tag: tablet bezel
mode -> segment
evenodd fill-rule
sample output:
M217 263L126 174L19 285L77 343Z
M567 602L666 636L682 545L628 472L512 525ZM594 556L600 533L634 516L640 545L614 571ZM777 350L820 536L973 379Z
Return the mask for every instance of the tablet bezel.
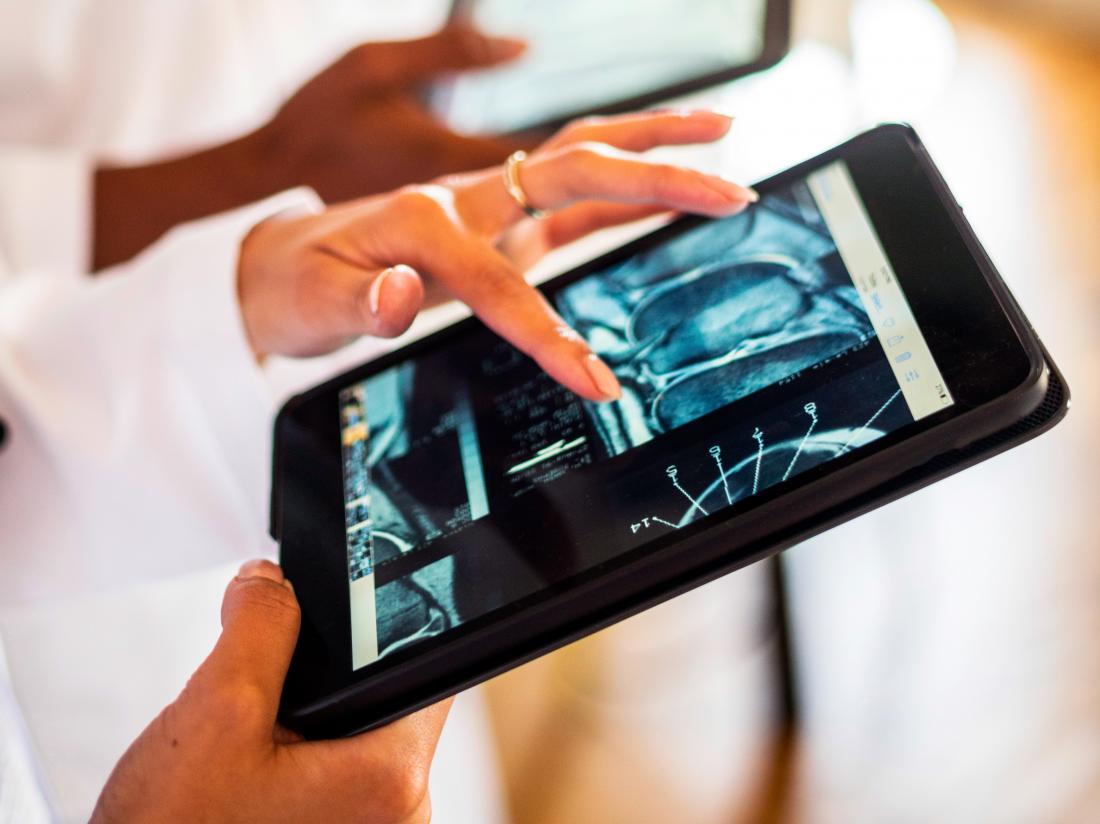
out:
M619 114L648 108L662 102L687 95L769 69L779 63L789 52L791 33L791 0L766 0L763 44L759 56L749 63L702 75L657 88L645 93L570 112L564 115L548 117L517 128L512 133L546 134L557 130L572 120L585 116ZM460 22L468 19L468 7L477 0L453 0L449 17L451 22ZM444 120L448 119L447 111L440 113Z
M1023 417L1041 395L1042 358L1037 343L911 128L885 125L758 185L764 194L840 157L846 160L894 268L957 404L881 439L869 447L809 471L677 533L625 554L617 563L566 581L363 669L352 670L336 393L340 388L446 342L479 321L469 319L317 387L287 404L278 420L272 532L283 540L283 561L303 603L303 635L284 697L286 721L307 726L312 715L331 716L347 703L373 722L398 712L394 707L406 702L408 707L492 670L491 660L514 660L536 647L550 647L566 636L571 612L584 613L586 599L620 596L647 581L672 580L688 554L696 565L717 551L727 559L773 527L780 506L785 517L801 509L807 490L822 505L865 485ZM597 269L701 223L703 218L685 218L547 283L551 292ZM951 282L922 277L920 264L954 255ZM296 494L311 498L310 518L286 514L298 508L283 489L289 475L300 480ZM969 298L944 304L942 289L969 289ZM938 322L932 322L929 309L935 302L941 309ZM314 447L290 444L291 437L308 438ZM961 380L979 365L982 380ZM895 196L898 184L909 187L905 200ZM982 307L977 316L958 309ZM327 449L332 461L317 458ZM330 735L340 726L320 729Z

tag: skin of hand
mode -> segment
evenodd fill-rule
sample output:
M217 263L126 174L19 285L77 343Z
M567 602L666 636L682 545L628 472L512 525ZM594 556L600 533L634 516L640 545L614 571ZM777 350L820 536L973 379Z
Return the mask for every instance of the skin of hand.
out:
M243 242L238 265L238 290L245 329L258 358L268 354L303 356L325 353L360 335L391 337L404 332L422 307L448 297L462 300L486 325L535 360L554 379L585 398L602 402L618 397L620 388L613 374L539 292L525 281L516 262L501 251L505 248L525 264L546 251L600 229L671 209L722 217L738 212L757 198L755 192L716 176L656 161L637 153L659 146L708 142L722 138L730 128L729 117L709 111L660 111L604 118L590 118L572 123L532 153L519 167L520 183L531 205L553 214L533 224L505 188L500 167L455 176L330 208L321 214L273 218L258 225ZM525 252L507 241L509 233L523 231Z
M182 693L144 730L119 761L102 792L91 819L94 824L162 822L317 822L356 821L374 824L423 824L431 819L427 784L429 769L451 702L445 701L370 732L334 741L306 741L276 723L276 710L299 629L300 615L296 598L278 566L262 560L246 563L227 589L222 607L222 634L210 656L192 676Z
M481 168L501 161L519 145L510 139L458 135L435 119L417 95L424 84L454 72L491 66L516 58L525 48L520 40L484 36L465 26L452 26L430 37L406 41L366 43L355 48L306 83L258 130L237 140L196 153L142 166L102 167L95 174L93 267L97 270L129 258L178 223L234 208L298 185L310 186L327 202L344 201L457 172Z

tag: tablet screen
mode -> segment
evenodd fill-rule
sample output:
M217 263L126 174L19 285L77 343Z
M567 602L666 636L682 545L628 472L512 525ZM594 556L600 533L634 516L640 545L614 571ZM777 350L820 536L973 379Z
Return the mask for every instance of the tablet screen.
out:
M529 50L515 62L496 69L461 75L442 92L444 114L453 127L470 132L507 132L603 107L701 77L756 63L764 51L767 0L635 0L623 2L580 0L474 0L460 7L476 26L487 32L525 39Z
M733 217L703 222L549 292L558 310L615 371L624 389L622 400L601 405L582 400L550 380L533 362L480 326L339 391L353 669L517 602L576 575L643 549L652 539L689 526L954 403L844 162L836 160Z

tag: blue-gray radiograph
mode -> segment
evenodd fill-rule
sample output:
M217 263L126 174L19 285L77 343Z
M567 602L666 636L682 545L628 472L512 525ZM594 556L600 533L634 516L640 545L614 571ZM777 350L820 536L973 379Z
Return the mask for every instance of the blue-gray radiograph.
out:
M386 584L378 589L376 599L379 608L377 618L378 645L379 658L411 643L440 634L461 622L454 603L454 573L455 559L449 556L440 559L407 575Z
M349 574L353 581L466 524L481 513L471 512L471 500L485 495L473 490L461 471L450 473L453 483L434 481L430 495L418 495L414 478L432 472L433 465L444 468L463 466L462 441L473 428L468 406L461 395L439 409L421 407L411 414L414 367L410 365L385 372L343 393L345 480L347 503ZM446 557L378 587L376 599L378 651L380 657L415 641L441 633L459 622L453 596L454 558ZM353 520L367 527L351 533ZM366 430L354 429L365 422Z
M609 453L618 454L808 368L861 345L875 333L806 184L799 184L781 195L766 196L758 207L734 217L712 223L626 261L597 278L587 278L562 291L556 300L560 312L611 366L624 386L623 402L593 407L594 420Z

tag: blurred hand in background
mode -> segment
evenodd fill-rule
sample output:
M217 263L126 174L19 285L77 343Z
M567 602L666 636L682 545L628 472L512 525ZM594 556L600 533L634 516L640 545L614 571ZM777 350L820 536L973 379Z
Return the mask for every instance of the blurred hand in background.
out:
M327 202L349 200L451 173L481 168L502 161L518 144L503 138L462 136L437 121L421 100L422 86L449 73L492 66L515 58L525 50L522 41L486 36L461 25L418 40L366 43L355 48L303 85L266 124L243 138L196 153L148 165L98 168L95 178L94 269L101 269L132 257L174 225L243 205L295 186L310 186Z
M368 43L358 46L305 84L254 137L272 175L285 163L290 172L283 181L284 187L301 184L311 186L327 202L344 201L455 172L477 169L500 162L515 146L503 140L458 135L434 118L419 98L425 85L452 72L488 67L514 59L524 51L523 41L485 36L467 27L450 27L433 36L411 41Z

